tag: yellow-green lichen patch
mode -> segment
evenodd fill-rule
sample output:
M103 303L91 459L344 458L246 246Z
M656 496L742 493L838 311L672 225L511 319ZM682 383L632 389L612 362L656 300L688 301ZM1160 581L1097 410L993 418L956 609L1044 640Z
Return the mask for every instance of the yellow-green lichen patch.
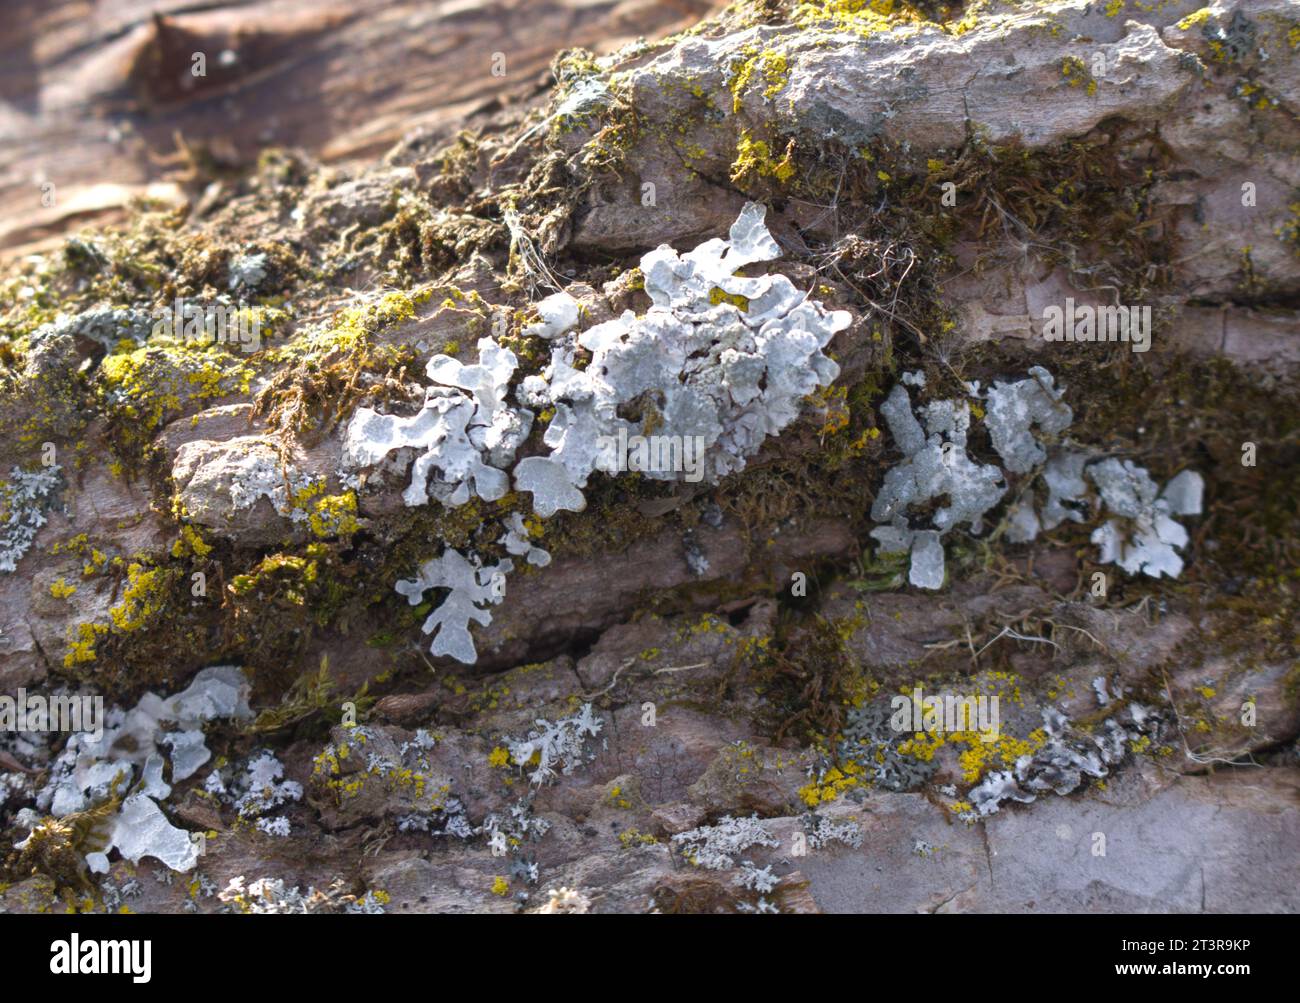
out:
M793 22L803 27L829 27L837 31L849 32L862 37L869 37L892 31L896 28L927 23L927 19L915 7L897 0L806 0L797 4L793 14Z
M311 483L289 495L289 506L291 510L305 514L309 528L316 538L323 539L351 535L361 528L357 518L358 506L355 492L350 490L337 494L327 494L326 480L322 479Z
M793 157L795 146L794 139L790 140L780 159L775 157L767 141L755 139L749 130L743 130L737 143L736 156L731 167L730 178L733 183L741 183L759 178L770 177L782 183L788 182L795 174L797 169Z
M139 659L152 664L152 671L161 675L170 675L176 664L190 653L198 638L188 633L191 618L179 608L185 579L181 568L153 565L144 560L125 561L116 557L110 564L125 569L125 577L116 587L116 601L108 609L107 621L97 620L68 625L62 665L78 677L87 668L101 686L111 687L126 680ZM101 657L105 645L111 645L114 653L111 671ZM175 617L165 636L156 629L168 615ZM171 651L174 660L170 665L161 653Z
M213 550L212 545L206 542L198 529L188 524L181 524L179 531L179 536L173 543L171 550L171 555L176 558L182 558L191 555L199 559L205 559Z
M734 61L728 87L733 99L733 112L739 112L742 107L744 94L757 79L762 88L762 96L767 101L774 99L787 85L790 74L789 58L783 53L752 44L742 49Z
M77 590L76 586L68 584L62 576L50 585L50 593L54 598L61 599L65 599L74 594Z
M1066 56L1062 61L1062 75L1070 87L1083 87L1089 96L1095 95L1097 88L1097 83L1088 70L1087 66L1081 58L1076 56Z
M1207 22L1212 14L1211 8L1207 6L1193 12L1184 17L1177 22L1177 28L1183 31L1188 31Z
M217 346L161 335L139 348L130 347L108 355L101 362L97 383L100 400L108 415L116 444L125 459L136 461L165 424L209 402L236 395L247 394L256 373L256 365Z

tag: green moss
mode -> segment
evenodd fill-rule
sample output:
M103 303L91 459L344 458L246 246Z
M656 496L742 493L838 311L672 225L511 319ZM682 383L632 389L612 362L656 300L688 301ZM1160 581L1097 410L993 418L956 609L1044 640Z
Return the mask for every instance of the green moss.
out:
M325 431L365 400L381 399L389 387L388 378L401 374L416 361L413 348L375 343L377 334L414 320L433 294L432 287L412 292L393 291L365 306L345 308L337 313L330 324L303 335L287 346L267 353L267 365L277 367L277 375L257 397L254 409L274 426L299 432Z
M338 723L341 718L340 706L344 702L351 702L359 715L363 715L375 701L368 693L368 684L364 682L360 689L349 698L339 693L337 683L330 673L328 657L322 656L318 670L302 674L284 694L278 705L261 711L247 729L250 734L267 734L298 726L310 719L320 717L321 730Z

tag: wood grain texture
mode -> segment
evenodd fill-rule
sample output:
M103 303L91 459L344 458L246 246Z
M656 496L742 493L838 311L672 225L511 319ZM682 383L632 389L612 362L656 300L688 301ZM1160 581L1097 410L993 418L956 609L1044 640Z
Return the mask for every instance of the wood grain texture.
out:
M45 245L86 220L111 218L132 196L185 197L172 178L179 141L230 167L247 164L266 146L299 147L327 162L342 163L376 156L412 129L454 127L478 107L525 97L538 88L556 51L577 45L604 53L640 36L654 37L687 27L717 5L704 0L360 0L256 0L222 3L187 3L169 0L0 0L0 254L7 257ZM206 77L195 77L190 69L196 51L206 58ZM505 75L491 74L494 52L504 54ZM42 185L53 183L54 206L42 205Z

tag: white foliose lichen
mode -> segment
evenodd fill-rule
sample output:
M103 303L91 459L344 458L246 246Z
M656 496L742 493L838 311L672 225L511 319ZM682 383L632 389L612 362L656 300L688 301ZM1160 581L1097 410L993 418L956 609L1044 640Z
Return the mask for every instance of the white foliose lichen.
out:
M780 846L780 842L767 831L756 816L738 818L725 815L716 825L701 827L671 836L671 841L692 864L712 870L727 870L735 865L735 856L756 845L773 848Z
M913 412L908 392L902 383L895 386L880 410L905 461L887 471L870 513L873 520L883 524L872 531L883 553L911 553L909 580L914 586L931 589L943 587L945 565L941 536L965 522L973 533L981 532L983 516L999 502L1007 489L1002 472L995 466L975 463L966 452L971 410L963 400L937 400L921 407L924 429ZM931 528L913 528L906 514L910 508L923 506L936 498L948 501L934 510Z
M986 421L992 445L1011 474L1040 472L1045 498L1038 505L1034 490L1025 493L1007 511L1006 533L1009 543L1026 543L1068 520L1082 523L1095 508L1111 517L1092 534L1102 563L1115 563L1128 573L1176 577L1184 566L1178 551L1189 541L1186 531L1172 516L1200 514L1204 480L1195 471L1182 471L1160 492L1146 470L1127 460L1094 457L1086 451L1054 442L1071 424L1074 415L1046 369L1032 366L1028 379L1012 383L995 382L986 394ZM890 522L871 531L883 553L912 553L909 579L914 586L938 589L945 578L941 536L960 522L969 522L972 532L979 533L981 516L995 505L1006 490L998 467L974 465L964 453L970 412L963 401L934 401L920 408L925 427L916 419L904 384L923 387L923 381L905 376L880 409L905 461L889 471L872 509L873 520ZM903 515L907 507L946 497L949 504L934 511L934 530L913 529ZM979 384L967 384L968 394L979 397Z
M352 485L362 470L411 470L404 504L464 505L473 495L494 502L509 492L511 463L532 428L535 407L554 409L543 440L550 454L525 458L513 467L515 488L531 494L534 511L541 517L586 508L582 491L594 470L616 475L631 468L618 442L640 437L641 424L651 422L674 462L634 468L654 479L714 480L742 468L767 436L777 434L798 416L803 397L837 378L839 368L821 349L852 321L848 311L827 311L781 275L742 277L735 273L744 266L777 258L781 251L764 224L765 208L749 202L731 228L728 240L714 238L681 257L666 244L641 258L651 309L640 318L631 312L575 336L581 311L574 297L560 291L534 304L540 319L523 332L555 342L549 367L519 384L516 408L505 402L519 360L490 337L478 341L478 361L468 365L446 355L433 356L425 371L431 383L420 411L405 417L360 407L344 432L341 477ZM475 559L450 551L424 567L415 582L399 582L398 588L415 606L430 586L452 588L452 596L425 621L425 633L438 632L431 650L471 664L476 656L468 622L490 623L486 606L500 601L503 589L485 595ZM551 555L531 544L517 512L506 522L506 551L542 568ZM576 368L578 348L591 353L587 366ZM505 560L492 571L509 572L512 563Z
M504 524L505 531L504 546L509 555L524 557L528 564L538 567L547 567L551 561L551 555L546 551L532 544L529 530L521 514L516 512L510 514Z
M27 472L16 466L12 468L9 480L0 482L0 572L12 573L21 559L30 549L38 531L47 521L45 515L61 482L61 467L53 465L33 472Z
M402 499L407 506L426 505L431 499L450 506L464 505L474 495L491 502L501 499L511 487L508 472L516 451L532 428L533 412L509 406L504 399L518 362L515 354L489 337L478 341L479 361L468 365L443 354L433 356L425 370L434 385L427 388L422 409L408 417L381 413L369 408L359 408L350 421L344 437L342 460L345 475L376 466L403 450L393 462L404 471L409 464L411 479Z
M235 666L218 666L202 670L185 690L166 699L147 692L132 711L113 710L107 715L102 734L75 732L50 766L49 779L36 796L36 807L58 818L88 809L108 798L116 785L119 794L138 784L110 823L110 838L104 850L86 855L90 869L100 874L108 869L107 853L115 846L124 857L136 863L144 856L154 856L175 871L192 870L198 856L187 831L173 827L156 803L171 795L171 786L163 780L164 767L170 759L172 783L191 777L212 755L203 743L203 723L219 718L242 720L252 716L248 705L249 685L242 672Z
M852 322L848 311L828 311L780 274L747 278L735 274L743 266L778 258L781 251L764 224L765 207L749 202L731 228L728 240L715 237L682 256L665 244L641 258L651 308L641 317L631 312L562 340L556 330L559 304L548 305L545 335L556 342L548 368L522 382L518 397L527 406L555 408L543 440L551 453L522 460L515 469L515 487L532 494L534 509L545 518L560 509L579 511L586 506L581 491L594 471L616 474L629 470L627 455L615 444L642 436L642 426L652 423L658 439L699 449L698 477L710 483L742 468L768 436L777 434L798 416L803 397L837 378L839 366L821 352L833 336ZM679 462L638 468L647 478L663 480L689 480L697 475ZM585 369L574 368L578 347L591 353Z
M473 832L485 836L489 847L498 855L503 854L509 846L520 846L540 840L551 828L550 822L533 814L530 801L521 800L512 806L508 817L493 812L488 814L481 825Z
M181 501L189 517L203 525L224 526L241 513L247 512L265 498L277 514L297 523L307 522L310 514L294 503L295 496L320 492L326 479L305 474L293 463L282 460L280 443L264 435L247 435L222 441L196 440L182 444L177 452L173 467Z
M1204 482L1199 472L1184 470L1169 481L1162 492L1146 470L1130 461L1111 457L1097 460L1079 449L1054 449L1042 471L1048 497L1037 511L1032 496L1021 499L1009 514L1008 539L1015 544L1034 540L1041 530L1051 530L1067 519L1083 523L1087 512L1095 509L1109 517L1092 532L1091 541L1099 546L1098 562L1118 564L1127 574L1177 577L1185 564L1178 551L1185 547L1189 538L1185 528L1172 517L1201 514Z
M1116 515L1094 531L1091 540L1100 547L1099 560L1103 563L1115 563L1130 575L1143 574L1158 578L1162 576L1177 577L1183 569L1183 559L1178 553L1189 541L1186 529L1171 516L1178 515L1199 515L1202 509L1203 480L1195 471L1185 470L1169 481L1161 493L1147 471L1130 462L1110 458L1087 467L1086 473L1098 489L1107 512Z
M580 318L580 305L569 293L559 292L536 302L533 306L539 317L539 322L524 327L523 334L527 336L534 336L549 340L559 337L576 326Z
M205 782L205 789L234 807L242 820L256 820L256 828L273 835L288 835L291 825L285 816L270 819L261 817L287 803L301 801L304 789L298 782L284 779L284 766L272 752L264 750L253 755L228 781L219 771L214 771Z
M423 832L433 836L449 836L464 840L472 838L476 833L476 829L467 816L464 804L459 798L452 796L446 798L438 810L407 813L398 817L398 830L402 832Z
M521 739L505 739L505 745L512 761L520 766L534 766L529 776L531 782L538 785L554 779L558 772L567 775L591 758L587 748L587 739L597 736L603 728L603 720L593 713L591 703L584 703L576 715L561 719L553 723L545 719L537 719L527 736Z
M1032 430L1036 427L1042 435L1055 436L1065 431L1073 421L1073 411L1063 400L1063 392L1055 388L1052 375L1040 365L1029 368L1030 378L1010 384L995 382L988 392L985 420L993 446L1002 459L1007 471L1018 474L1026 473L1043 463L1047 453Z
M422 627L424 633L433 635L430 651L436 656L446 655L466 664L473 664L478 657L469 627L471 620L485 626L493 620L487 607L500 603L505 596L505 577L514 567L509 558L485 567L473 553L468 557L449 547L440 557L424 562L414 579L404 579L396 583L395 590L407 598L409 604L415 606L423 602L424 593L433 588L445 588L451 590L441 604L429 614Z

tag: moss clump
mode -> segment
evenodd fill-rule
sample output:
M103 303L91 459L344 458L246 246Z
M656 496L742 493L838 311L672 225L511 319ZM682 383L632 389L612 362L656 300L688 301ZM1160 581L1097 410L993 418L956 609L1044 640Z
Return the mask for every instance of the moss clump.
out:
M431 287L411 293L391 291L369 305L342 309L329 325L268 354L268 364L278 367L277 375L255 400L255 412L267 416L271 425L301 434L311 432L321 436L362 403L405 392L401 385L407 371L416 361L413 348L375 343L376 335L415 319L432 295Z
M120 594L120 602L109 608L109 623L89 622L68 627L68 649L63 658L64 669L74 669L95 663L99 656L99 647L102 642L145 630L155 625L173 607L177 585L181 577L180 569L149 566L139 562L130 562L126 568L126 578Z
M66 633L66 647L62 661L63 672L75 680L92 681L108 698L124 698L129 694L184 676L186 672L222 657L228 650L218 629L222 613L218 605L192 592L188 565L181 562L162 563L141 554L132 559L107 558L95 574L104 575L110 568L125 574L113 588L115 599L105 619L69 624Z
M231 578L227 589L240 607L246 608L253 603L280 609L311 609L317 624L329 623L330 611L342 596L334 583L321 578L321 563L331 555L322 544L311 543L301 553L274 553L265 557L250 570Z
M840 732L848 709L861 703L872 691L872 681L847 648L845 640L854 625L829 621L819 616L804 618L788 615L783 617L775 636L769 644L737 656L750 660L749 670L761 685L765 704L771 707L774 742L779 743L785 735L792 734L804 741L825 744Z
M330 673L328 657L322 656L318 670L302 674L284 694L278 705L262 710L246 730L252 734L264 734L282 731L291 727L297 728L307 721L318 718L322 729L339 723L341 702L351 702L360 716L375 702L368 694L368 683L363 683L362 688L345 701L341 699L336 682Z
M44 875L53 880L56 889L74 889L81 892L90 892L93 886L85 862L85 855L90 852L101 851L108 845L111 822L119 808L122 795L119 790L126 779L126 773L119 773L110 784L108 797L101 803L91 808L59 818L46 817L34 826L24 848L8 855L0 875L20 881L34 875Z

